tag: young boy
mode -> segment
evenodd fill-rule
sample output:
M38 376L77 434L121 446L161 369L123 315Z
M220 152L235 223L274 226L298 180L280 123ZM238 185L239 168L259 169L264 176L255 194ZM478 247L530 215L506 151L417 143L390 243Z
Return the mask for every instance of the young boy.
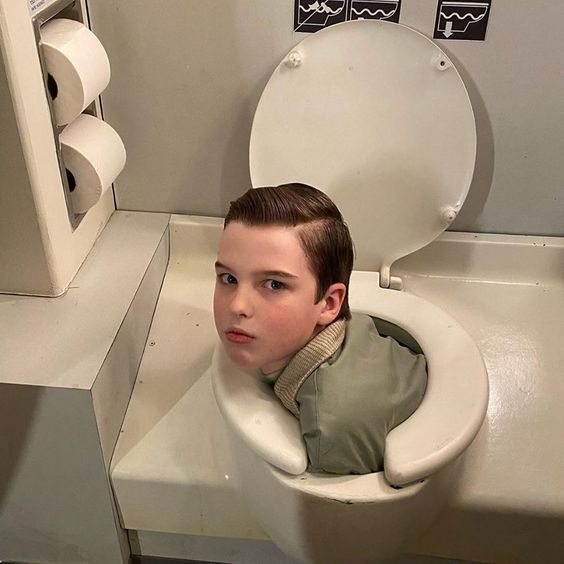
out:
M380 336L372 318L366 314L350 314L347 292L353 263L353 246L348 229L339 210L322 191L298 183L253 189L232 203L225 221L216 264L217 278L214 297L214 318L219 335L231 360L242 367L259 369L285 407L299 419L309 458L310 470L344 474L361 474L382 470L385 435L414 412L424 395L427 377L424 358L389 337Z

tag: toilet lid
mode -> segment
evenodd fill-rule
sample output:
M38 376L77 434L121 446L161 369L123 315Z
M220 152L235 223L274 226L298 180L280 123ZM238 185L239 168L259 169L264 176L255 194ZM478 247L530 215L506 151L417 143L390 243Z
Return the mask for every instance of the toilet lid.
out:
M405 26L383 21L357 20L329 27L306 38L277 67L264 90L254 117L250 145L250 169L253 187L295 182L310 184L326 192L337 204L350 228L356 250L355 269L386 272L394 261L428 244L447 228L464 201L472 179L476 152L476 132L472 107L462 79L445 53L427 37Z

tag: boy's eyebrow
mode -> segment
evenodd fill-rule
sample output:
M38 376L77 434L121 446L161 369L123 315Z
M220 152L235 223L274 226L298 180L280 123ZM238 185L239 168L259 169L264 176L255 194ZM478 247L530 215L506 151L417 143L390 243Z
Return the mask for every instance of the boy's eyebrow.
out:
M284 278L297 278L299 277L286 271L276 270L270 270L266 271L262 271L255 273L265 276L276 276ZM227 266L219 261L215 261L215 268L217 269L232 270Z
M299 278L295 275L284 271L274 270L272 271L261 271L260 273L261 275L270 276L275 276L285 278Z

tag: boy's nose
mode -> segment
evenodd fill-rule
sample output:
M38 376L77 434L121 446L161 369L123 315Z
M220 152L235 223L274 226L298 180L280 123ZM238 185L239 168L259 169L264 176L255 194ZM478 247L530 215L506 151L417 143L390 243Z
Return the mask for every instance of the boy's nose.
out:
M252 299L249 292L239 287L235 293L232 300L231 304L231 308L233 313L240 317L250 317L252 314Z

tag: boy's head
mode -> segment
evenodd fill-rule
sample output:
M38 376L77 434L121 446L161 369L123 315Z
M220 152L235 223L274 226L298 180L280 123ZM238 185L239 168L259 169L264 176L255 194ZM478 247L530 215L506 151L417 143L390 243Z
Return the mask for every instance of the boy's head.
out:
M216 326L230 356L238 364L270 372L280 368L319 331L337 318L350 318L347 292L353 261L353 246L348 229L337 207L324 193L309 186L297 183L249 190L232 204L226 218L216 265L217 279L214 303Z

